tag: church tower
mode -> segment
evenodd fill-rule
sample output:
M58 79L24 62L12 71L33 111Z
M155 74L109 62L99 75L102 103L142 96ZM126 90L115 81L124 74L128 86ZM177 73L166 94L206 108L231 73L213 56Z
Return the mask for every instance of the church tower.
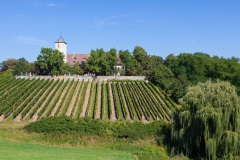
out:
M57 42L55 42L55 51L57 49L59 51L63 53L65 57L64 56L64 61L66 64L67 60L67 44L62 37L61 35Z

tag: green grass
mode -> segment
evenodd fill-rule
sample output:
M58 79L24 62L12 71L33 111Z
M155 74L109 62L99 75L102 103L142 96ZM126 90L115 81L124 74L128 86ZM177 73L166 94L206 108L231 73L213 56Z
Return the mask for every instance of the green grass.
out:
M122 159L132 160L136 159L133 155L126 153L112 150L96 149L80 148L64 147L48 146L36 144L27 143L15 142L7 140L0 140L0 159L26 159L24 160L31 159L36 159L34 160L41 159L47 160L54 159L63 160L76 159L87 160L91 159L96 160L124 160Z
M117 159L126 160L130 159L149 160L161 159L168 160L186 160L186 157L177 156L175 157L169 157L167 153L164 145L160 146L156 145L156 139L149 137L143 138L145 139L133 140L123 139L107 137L106 138L95 136L90 136L86 135L81 137L69 135L44 134L34 133L29 133L23 128L30 123L28 122L2 121L4 122L0 122L0 160L3 159L44 159L79 159L83 160L100 159L109 159L113 160Z

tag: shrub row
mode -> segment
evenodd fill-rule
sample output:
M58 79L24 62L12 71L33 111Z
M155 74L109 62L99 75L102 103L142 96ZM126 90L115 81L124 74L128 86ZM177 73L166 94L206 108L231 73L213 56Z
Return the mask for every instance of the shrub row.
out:
M143 138L147 136L152 136L157 137L163 131L169 128L169 124L164 121L155 121L148 124L144 124L140 122L117 121L113 122L109 121L104 121L99 119L93 120L89 117L90 118L76 119L78 120L65 116L55 117L44 118L38 121L31 123L27 126L26 125L26 130L30 132L34 132L52 134L56 135L57 134L71 134L76 136L93 135L108 137L110 136L118 138L137 139Z

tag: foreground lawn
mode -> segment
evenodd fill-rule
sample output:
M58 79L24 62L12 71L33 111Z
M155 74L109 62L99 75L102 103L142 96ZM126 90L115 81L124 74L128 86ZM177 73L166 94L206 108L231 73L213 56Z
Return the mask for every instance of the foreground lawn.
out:
M124 159L130 160L134 160L135 158L133 155L126 153L118 151L108 150L95 149L77 148L61 147L47 146L36 144L27 143L15 142L7 140L0 140L0 159L30 159L42 159L46 160L49 159L56 159L61 160L66 159L76 159L87 160L91 159L96 160L126 160Z

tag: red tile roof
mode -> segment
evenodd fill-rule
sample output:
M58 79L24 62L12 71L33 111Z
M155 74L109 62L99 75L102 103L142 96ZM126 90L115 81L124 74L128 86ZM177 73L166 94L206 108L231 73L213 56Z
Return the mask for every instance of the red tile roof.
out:
M69 65L73 65L77 62L81 63L80 64L87 61L85 60L91 55L89 54L67 54L67 62L71 64ZM117 65L121 65L122 63L120 59L119 54L116 54L117 60L118 58Z

